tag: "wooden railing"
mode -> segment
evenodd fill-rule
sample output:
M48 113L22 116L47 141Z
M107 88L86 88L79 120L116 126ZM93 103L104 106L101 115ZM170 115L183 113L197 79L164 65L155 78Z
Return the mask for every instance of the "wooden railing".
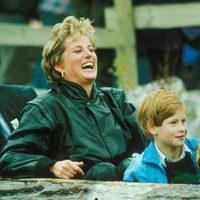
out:
M111 199L118 200L151 200L155 199L170 200L175 199L194 200L198 200L199 198L200 185L186 184L170 184L140 183L116 181L95 181L72 179L17 179L0 179L0 199L55 199L66 199L89 200L107 200Z
M96 28L97 46L99 48L114 48L116 51L115 65L117 69L117 74L119 81L119 86L127 90L133 89L138 83L137 60L136 52L135 29L143 29L156 28L163 29L183 27L196 26L200 26L200 3L183 3L167 5L146 5L136 6L132 5L132 0L114 0L114 7L105 9L106 26L104 29ZM25 25L19 25L0 23L0 45L25 46L43 46L48 38L52 27L47 27L35 28Z

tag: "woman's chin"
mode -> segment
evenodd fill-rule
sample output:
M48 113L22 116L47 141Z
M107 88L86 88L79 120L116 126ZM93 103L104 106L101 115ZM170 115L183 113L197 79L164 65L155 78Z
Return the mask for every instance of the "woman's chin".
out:
M86 81L87 80L90 84L90 82L93 83L96 79L96 75L89 75L84 77Z

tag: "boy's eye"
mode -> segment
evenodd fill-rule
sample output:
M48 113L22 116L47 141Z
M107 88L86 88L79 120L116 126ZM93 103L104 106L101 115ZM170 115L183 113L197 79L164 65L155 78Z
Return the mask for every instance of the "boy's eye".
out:
M169 123L173 124L176 124L176 121L172 121Z
M182 123L185 123L186 121L186 119L184 119L183 118Z

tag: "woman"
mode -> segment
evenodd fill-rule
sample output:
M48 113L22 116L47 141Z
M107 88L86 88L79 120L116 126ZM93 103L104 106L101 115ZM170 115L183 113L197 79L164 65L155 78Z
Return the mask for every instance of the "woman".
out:
M9 139L9 141L1 153L0 167L1 177L53 177L70 179L73 178L79 178L95 180L120 180L125 169L127 159L133 151L143 150L143 144L134 119L135 107L127 102L124 92L120 89L106 88L97 89L95 82L97 74L97 57L95 53L95 42L94 29L88 19L79 19L72 16L66 18L63 22L55 25L52 31L50 39L44 47L42 65L47 78L52 84L52 89L48 92L40 96L28 103L24 110L19 127L14 132Z

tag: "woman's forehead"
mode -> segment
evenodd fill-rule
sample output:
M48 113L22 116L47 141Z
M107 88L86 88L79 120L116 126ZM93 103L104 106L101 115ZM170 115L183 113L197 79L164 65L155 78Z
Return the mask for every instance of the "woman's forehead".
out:
M72 47L83 43L90 44L91 44L91 42L88 36L84 35L80 35L78 36L70 36L66 38L65 42L66 46L70 46Z

